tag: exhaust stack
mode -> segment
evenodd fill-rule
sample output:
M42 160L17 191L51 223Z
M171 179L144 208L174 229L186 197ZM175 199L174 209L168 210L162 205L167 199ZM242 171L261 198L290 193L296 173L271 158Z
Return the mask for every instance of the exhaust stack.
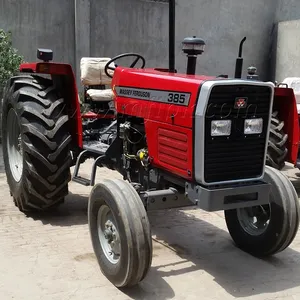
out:
M242 55L243 45L246 40L246 37L244 37L241 41L240 43L238 57L236 60L235 73L235 78L241 78L242 76L243 60Z
M170 73L174 73L176 72L175 65L175 0L169 0L169 71Z

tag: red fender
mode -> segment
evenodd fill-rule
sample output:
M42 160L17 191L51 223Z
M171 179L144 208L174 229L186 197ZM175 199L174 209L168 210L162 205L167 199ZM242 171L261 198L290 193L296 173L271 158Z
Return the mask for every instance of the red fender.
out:
M295 165L296 165L298 154L299 140L300 138L299 133L299 124L296 100L293 89L291 88L286 88L276 87L275 89L273 107L273 111L278 111L278 116L284 123L284 130L288 135L288 140L287 144L288 152L287 161Z
M56 63L48 62L41 62L39 63L25 63L20 65L20 72L32 73L47 74L51 75L52 79L56 78L56 80L58 76L61 76L62 83L64 87L63 93L64 91L69 116L70 120L70 131L74 145L75 146L82 148L83 145L82 140L82 126L80 106L77 86L73 70L71 65L67 64Z

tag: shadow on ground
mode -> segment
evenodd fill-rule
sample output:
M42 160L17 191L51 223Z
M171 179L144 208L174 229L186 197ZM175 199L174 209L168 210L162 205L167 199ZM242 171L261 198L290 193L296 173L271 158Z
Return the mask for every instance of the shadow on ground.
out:
M164 280L162 275L160 271L156 268L152 267L146 278L145 278L143 282L134 287L124 289L120 289L123 293L135 300L145 300L143 299L152 300L163 300L176 298L176 294L170 285Z
M82 225L87 224L88 220L87 219L87 212L88 198L86 195L82 195L74 194L70 193L66 198L64 203L56 208L46 212L42 213L32 213L27 216L36 220L40 220L44 225L49 224L56 226L65 226Z
M134 299L154 299L158 300L169 299L175 296L174 291L164 279L170 277L178 276L201 270L213 276L215 282L236 298L251 296L263 293L274 293L297 287L300 280L300 254L290 248L275 256L264 260L255 258L236 248L227 232L203 220L194 217L183 209L175 210L149 212L149 219L151 223L153 236L164 247L171 248L182 260L172 265L164 264L152 268L145 280L136 287L122 291ZM64 204L57 209L57 213L46 216L38 217L45 224L51 224L55 226L66 226L87 224L87 196L70 194ZM194 283L200 285L199 280L195 276ZM185 262L193 263L187 268Z
M160 215L156 214L149 216L152 224L152 232L158 240L172 247L178 256L187 261L192 262L192 267L187 267L173 266L176 270L165 271L159 270L166 267L164 264L156 268L157 275L163 278L185 274L199 270L203 270L213 276L215 282L225 289L228 293L237 298L253 296L258 294L267 293L274 293L297 287L300 281L300 253L290 248L268 259L258 259L238 249L233 243L227 231L225 231L203 220L188 215L182 210L172 211ZM200 284L199 280L195 279L195 285ZM183 264L182 260L179 264Z

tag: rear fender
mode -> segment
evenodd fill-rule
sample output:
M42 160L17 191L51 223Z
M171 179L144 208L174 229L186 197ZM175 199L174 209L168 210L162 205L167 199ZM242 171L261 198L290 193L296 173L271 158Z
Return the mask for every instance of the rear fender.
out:
M46 74L51 75L52 79L54 83L61 91L66 102L69 117L70 121L70 131L72 138L74 146L82 148L82 126L80 106L79 99L78 91L74 74L71 65L67 64L42 62L40 63L25 63L20 65L20 72L32 73L41 74Z
M299 140L299 125L297 109L296 100L293 89L287 88L276 87L275 89L273 107L273 111L278 111L278 116L280 120L284 121L284 130L288 135L288 139L287 146L288 150L287 161L295 165L297 161L298 154Z

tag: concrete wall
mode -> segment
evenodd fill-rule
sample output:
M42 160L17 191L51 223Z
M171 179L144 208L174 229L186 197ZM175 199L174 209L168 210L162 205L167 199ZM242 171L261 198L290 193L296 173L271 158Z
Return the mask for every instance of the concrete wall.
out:
M275 20L276 23L284 21L288 21L300 19L300 1L298 0L276 0L278 1L276 9L276 13Z
M278 23L277 43L276 48L276 56L275 60L276 64L275 73L275 77L277 81L281 82L287 77L300 77L300 20L294 20L292 21L286 21Z
M0 0L0 28L12 31L13 37L13 44L25 58L28 61L36 61L36 50L38 47L43 48L53 48L55 60L75 64L74 47L75 40L74 33L74 0Z
M274 32L272 42L272 47L270 67L270 76L271 80L280 82L287 77L300 76L300 62L299 55L300 45L299 40L300 36L299 32L300 28L300 0L277 0L276 12L274 20Z
M82 56L112 56L125 52L132 51L140 53L145 56L149 67L157 66L168 67L168 7L166 3L155 2L148 0L0 0L0 27L13 32L13 44L25 56L26 60L35 60L37 47L49 47L55 51L55 60L71 63L77 70L77 79L79 74L79 61ZM197 72L203 74L228 74L232 76L234 72L234 66L240 40L247 35L244 51L244 76L248 65L253 64L257 66L262 79L268 79L270 72L270 53L274 20L292 16L300 5L300 0L209 0L176 0L176 67L181 72L185 71L186 59L181 50L181 42L185 36L196 35L203 38L207 44L205 53L198 60ZM286 12L286 6L290 6L290 12Z
M238 51L239 41L247 35L244 51L245 63L245 71L249 64L256 64L261 75L266 76L267 72L265 61L268 56L270 44L270 35L276 7L271 5L274 0L237 0L188 0L177 0L176 11L176 67L181 71L185 70L186 58L181 51L181 43L184 38L191 35L196 35L203 38L207 44L205 53L199 58L197 72L211 75L226 74L233 75L235 61ZM112 56L123 52L132 51L139 52L146 57L148 66L168 66L168 3L154 3L150 1L140 0L91 0L91 55L105 55Z

